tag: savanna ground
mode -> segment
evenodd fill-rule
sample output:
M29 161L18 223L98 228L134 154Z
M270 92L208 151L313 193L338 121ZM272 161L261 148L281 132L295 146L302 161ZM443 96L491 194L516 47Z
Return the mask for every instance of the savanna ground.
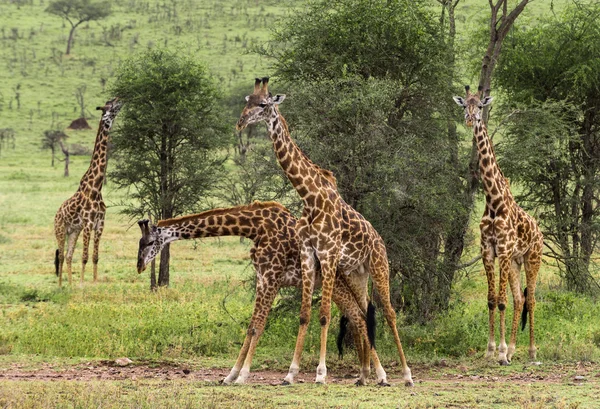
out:
M554 266L544 264L538 288L537 323L538 364L528 362L526 333L519 333L517 352L510 367L500 367L483 359L487 336L486 286L480 263L463 274L455 286L451 311L425 326L405 325L401 315L397 321L416 384L410 390L401 385L392 338L379 317L378 348L392 388L352 386L359 367L352 350L341 360L336 357L333 335L329 347L329 385L312 385L317 362L319 331L314 313L308 336L298 385L279 387L291 360L298 323L296 312L276 307L259 345L247 386L222 387L219 383L234 363L253 308L249 243L230 238L175 243L172 247L171 287L151 294L147 275L137 275L135 265L139 233L136 224L120 215L118 204L125 196L108 183L103 192L109 208L101 249L98 284L90 283L91 262L84 283L58 289L53 270L54 241L52 222L57 207L76 190L90 156L72 156L69 179L62 177L62 162L51 168L49 152L40 150L42 132L58 123L63 128L79 115L73 91L85 83L89 107L99 105L110 97L102 93L101 78L109 79L121 60L131 53L159 43L203 58L226 90L248 85L248 79L267 71L268 63L244 51L268 38L271 22L287 13L291 3L262 1L142 2L132 1L114 5L111 18L79 27L72 56L62 56L68 32L59 19L44 13L42 2L0 1L0 93L0 128L12 127L17 132L16 146L4 146L0 154L0 406L10 408L51 407L348 407L359 408L382 407L416 408L445 407L594 408L600 400L600 308L594 300L561 291ZM488 3L468 0L459 9L458 24L472 27ZM69 132L69 142L92 148L95 131ZM549 2L533 2L528 18L548 12ZM79 273L81 242L74 256L75 279ZM114 363L121 356L134 361L123 368ZM98 115L90 108L90 124L95 127ZM334 328L340 316L334 311Z

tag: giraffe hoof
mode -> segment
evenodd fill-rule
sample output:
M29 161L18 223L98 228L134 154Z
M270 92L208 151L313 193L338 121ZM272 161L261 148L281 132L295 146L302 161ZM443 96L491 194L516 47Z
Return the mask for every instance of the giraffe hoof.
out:
M414 385L413 381L411 380L407 380L409 381L405 381L405 386L408 387L413 387Z
M367 383L363 380L359 379L358 378L354 384L354 385L358 387L359 386L365 386L366 384Z
M288 386L292 384L286 380L285 380L283 381L282 381L280 385L283 386Z
M377 384L380 387L389 387L392 386L388 383L384 381L382 381Z
M510 362L509 361L504 359L505 360L500 360L499 363L500 366L509 366L510 364Z

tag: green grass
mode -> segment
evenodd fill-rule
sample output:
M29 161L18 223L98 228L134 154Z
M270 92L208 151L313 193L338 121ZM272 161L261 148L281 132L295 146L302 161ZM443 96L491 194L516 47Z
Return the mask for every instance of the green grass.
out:
M345 385L316 386L312 385L296 385L286 388L267 386L222 387L212 383L197 381L156 381L143 380L115 382L37 382L5 382L0 384L0 405L16 409L41 407L116 408L130 407L135 408L224 408L233 407L256 408L410 408L522 408L533 409L562 408L595 408L600 397L600 392L596 385L583 383L580 387L561 383L523 383L508 385L498 382L453 382L431 381L422 383L413 389L398 387L387 388L369 387L358 388Z

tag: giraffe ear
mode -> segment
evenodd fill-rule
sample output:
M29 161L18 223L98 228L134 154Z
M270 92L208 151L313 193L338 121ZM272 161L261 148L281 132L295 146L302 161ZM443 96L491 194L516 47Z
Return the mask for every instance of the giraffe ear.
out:
M281 103L282 103L286 96L285 94L278 94L273 98L273 102L276 106L277 105Z
M463 107L466 107L466 104L463 98L458 96L454 96L453 99L457 104Z
M490 104L492 102L493 98L494 97L488 96L486 97L484 97L481 101L481 106L485 106Z
M245 98L246 102L248 102L250 98L250 97L248 94Z

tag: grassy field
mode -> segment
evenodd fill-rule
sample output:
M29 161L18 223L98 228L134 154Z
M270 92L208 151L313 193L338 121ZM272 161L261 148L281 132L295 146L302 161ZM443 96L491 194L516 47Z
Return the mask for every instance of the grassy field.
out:
M298 321L296 314L285 312L273 313L257 351L249 387L221 387L216 383L234 363L254 305L248 244L231 237L173 244L171 287L151 294L147 274L137 275L135 268L139 231L134 222L122 217L116 204L125 197L108 183L103 192L108 207L107 224L101 246L98 284L91 284L91 265L84 284L58 290L53 270L54 241L52 220L57 209L76 189L90 156L73 156L68 179L62 176L62 162L51 168L49 151L40 150L43 131L55 127L62 129L79 116L74 92L84 84L91 128L96 128L98 117L93 108L108 99L100 80L110 81L120 61L137 51L161 44L205 60L226 93L248 83L254 76L268 74L268 62L245 51L269 38L269 28L296 3L289 1L244 0L232 1L115 1L111 18L79 27L71 57L63 55L68 29L58 18L43 12L48 1L0 1L0 128L14 128L17 135L15 148L5 146L0 153L0 407L17 408L44 407L348 407L359 408L382 407L419 408L447 407L546 408L594 407L599 398L600 308L593 300L560 291L554 267L544 264L538 289L537 339L541 366L530 366L526 354L527 335L520 333L512 367L502 368L482 360L487 338L485 280L479 263L457 283L450 312L426 326L407 326L399 316L398 325L417 385L411 390L400 386L392 335L380 325L378 344L384 367L389 370L393 388L355 388L349 385L358 368L352 352L338 362L331 337L329 360L331 384L320 388L311 384L317 362L319 331L314 313L303 359L304 383L285 389L270 386L282 379L292 357ZM112 367L107 363L127 355L138 369L184 366L192 371L189 377L160 374L150 379L142 376L72 379L61 376L72 371L78 373L90 366ZM488 3L484 1L468 0L458 8L459 31L474 27ZM95 131L68 131L70 142L92 148ZM528 19L549 13L550 2L540 0L527 7ZM29 370L37 374L47 369L50 376L40 379L4 375ZM74 256L74 273L78 276L81 242ZM583 382L572 381L575 375L586 376Z

